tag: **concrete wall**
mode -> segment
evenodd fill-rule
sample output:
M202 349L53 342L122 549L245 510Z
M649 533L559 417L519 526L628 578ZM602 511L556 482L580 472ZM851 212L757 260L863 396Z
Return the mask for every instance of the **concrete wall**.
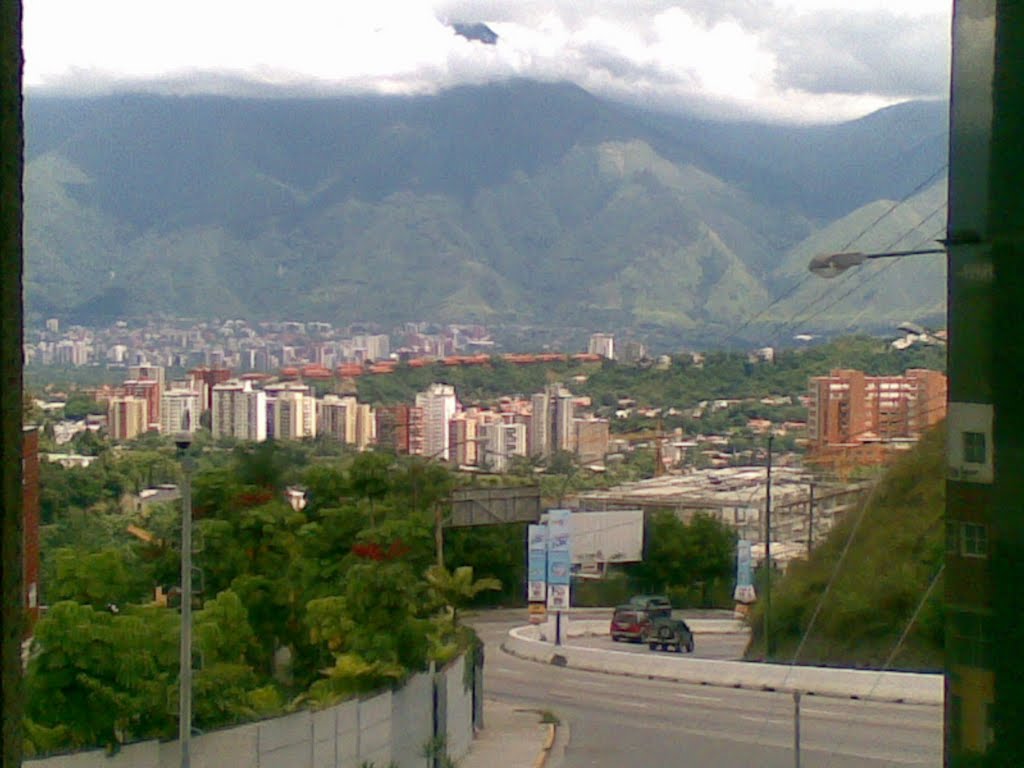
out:
M276 718L213 732L192 738L191 763L194 768L357 768L370 761L378 768L387 768L393 759L400 768L430 768L422 749L432 736L434 727L434 680L429 673L413 675L401 689L385 692L363 700L345 702L321 711L302 711ZM112 757L99 750L25 761L26 768L174 768L180 764L178 741L166 742L149 741L128 745ZM446 717L440 725L446 734L449 755L457 760L467 753L473 736L472 691L463 684L464 661L461 657L436 675L442 698L447 697Z
M621 675L757 690L797 691L826 696L863 698L870 700L930 704L940 704L944 701L943 676L939 674L923 674L844 669L675 657L667 654L647 654L562 645L556 646L541 637L554 636L548 627L529 626L511 630L503 647L507 651L523 658L575 668ZM697 619L690 623L696 635L700 633Z
M473 737L473 714L472 685L466 685L465 670L467 658L463 655L445 669L446 699L446 742L450 756L464 755L468 750Z

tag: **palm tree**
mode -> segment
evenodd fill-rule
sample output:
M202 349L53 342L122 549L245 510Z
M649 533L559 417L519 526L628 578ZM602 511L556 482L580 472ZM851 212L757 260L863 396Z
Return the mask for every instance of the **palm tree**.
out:
M476 595L485 590L501 590L502 583L494 577L485 577L474 581L472 566L461 566L450 572L445 566L435 565L429 567L425 573L425 577L431 590L439 602L450 609L453 626L457 627L457 610L471 601Z

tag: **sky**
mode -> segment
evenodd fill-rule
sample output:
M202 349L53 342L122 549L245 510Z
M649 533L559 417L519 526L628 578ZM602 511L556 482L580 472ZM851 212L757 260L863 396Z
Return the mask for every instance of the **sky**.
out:
M97 94L124 91L258 95L329 95L341 93L423 94L462 84L477 84L514 77L574 82L594 94L658 109L732 119L796 122L832 122L857 117L890 104L913 99L945 98L948 94L952 0L369 0L40 0L24 0L25 91L29 93ZM494 46L468 40L453 32L453 22L485 22L499 37Z

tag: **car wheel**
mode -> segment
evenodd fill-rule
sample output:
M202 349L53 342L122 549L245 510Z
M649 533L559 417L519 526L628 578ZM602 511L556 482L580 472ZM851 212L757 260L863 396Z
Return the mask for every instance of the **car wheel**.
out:
M658 644L653 642L652 642L647 645L649 645L649 649L653 651L657 650Z
M675 652L680 653L682 652L683 648L682 644L680 643L675 646Z
M620 642L620 637L616 635L612 635L611 638L613 642Z
M686 649L688 653L693 653L695 645L693 640L691 639L687 644Z

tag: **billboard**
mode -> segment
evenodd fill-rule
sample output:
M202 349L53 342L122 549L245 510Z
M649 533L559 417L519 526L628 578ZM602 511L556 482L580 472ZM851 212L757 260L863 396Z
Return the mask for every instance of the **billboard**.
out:
M642 562L644 519L642 510L618 510L613 511L573 513L570 518L572 562L577 565L585 564Z

